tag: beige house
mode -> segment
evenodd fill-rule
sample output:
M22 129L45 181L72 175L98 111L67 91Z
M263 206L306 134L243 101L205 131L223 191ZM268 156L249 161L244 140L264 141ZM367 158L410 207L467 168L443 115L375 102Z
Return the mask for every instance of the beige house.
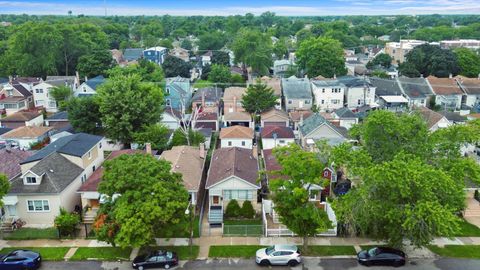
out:
M241 102L242 101L242 97L245 93L246 92L246 88L242 87L230 87L225 89L223 99L224 102L223 107L223 111L226 115L228 113L239 112L245 112Z
M248 127L240 126L234 126L230 127L222 128L220 132L221 148L232 147L239 147L248 149L252 149L253 147L254 130Z
M189 62L190 58L189 51L180 47L176 47L169 51L169 55L174 56L178 58L179 58L185 62Z
M284 126L288 127L290 122L288 114L285 111L276 109L272 109L272 110L265 112L261 114L261 127L270 126Z
M19 111L1 119L0 120L0 126L3 127L12 128L12 129L23 126L39 126L43 125L43 114L37 111Z
M0 135L0 140L4 140L8 143L14 144L18 146L19 148L27 150L31 149L32 145L37 143L44 142L50 135L52 127L35 126L22 126Z
M274 93L277 98L277 105L274 107L277 109L281 109L282 107L282 96L281 79L277 77L271 78L273 77L264 76L260 78L260 82L273 89Z
M233 112L229 113L225 113L223 117L223 121L224 125L229 127L238 125L252 128L254 127L254 123L250 114L246 112Z
M385 53L392 57L392 64L396 65L396 64L405 62L405 56L412 50L417 46L427 43L426 41L416 40L400 40L400 42L387 42L385 46Z

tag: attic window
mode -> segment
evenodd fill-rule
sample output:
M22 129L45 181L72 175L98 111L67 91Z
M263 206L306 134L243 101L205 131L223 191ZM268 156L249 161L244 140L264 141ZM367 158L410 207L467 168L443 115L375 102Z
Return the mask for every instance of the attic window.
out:
M36 178L37 177L32 177L28 176L27 178L26 176L26 183L31 184L35 184L37 183Z

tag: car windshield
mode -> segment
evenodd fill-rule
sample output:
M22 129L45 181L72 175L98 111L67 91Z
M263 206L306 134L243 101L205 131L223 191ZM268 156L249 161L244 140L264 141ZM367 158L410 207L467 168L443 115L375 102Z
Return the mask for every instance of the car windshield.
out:
M369 250L368 253L370 257L376 256L379 252L378 248L373 248Z
M171 259L173 258L173 253L171 252L166 252L166 258Z
M273 253L275 251L274 246L273 246L266 248L266 251L265 251L267 255L271 255L271 253Z

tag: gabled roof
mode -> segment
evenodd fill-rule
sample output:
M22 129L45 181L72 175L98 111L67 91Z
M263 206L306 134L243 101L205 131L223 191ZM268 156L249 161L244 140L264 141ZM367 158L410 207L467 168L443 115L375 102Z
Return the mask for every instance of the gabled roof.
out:
M91 89L96 90L99 85L105 82L105 78L101 75L97 76L88 80L85 82Z
M134 61L139 59L143 57L143 48L128 48L124 50L123 54L123 58L127 61Z
M174 89L174 90L182 95L185 95L190 92L190 89L185 89L185 87L186 87L190 88L189 79L178 76L176 77L166 78L166 86ZM183 84L185 83L188 83L188 85Z
M279 78L273 78L266 76L264 76L260 78L261 83L262 83L273 89L276 96L281 96L282 92L281 87L281 79Z
M265 126L261 131L261 137L264 138L275 138L275 136L279 139L293 139L295 138L293 130L289 127L281 126Z
M461 76L457 76L457 80L460 84L466 93L472 95L480 95L480 79L476 78L469 78Z
M303 120L304 120L311 116L314 113L311 111L293 111L289 113L289 115L290 119L294 122L296 122L300 121L301 117L303 116Z
M291 77L282 79L282 87L284 96L289 99L310 99L312 98L311 87L309 80L306 78L297 78L294 76Z
M357 118L357 116L349 109L345 107L337 109L334 112L338 117L343 118Z
M254 133L253 129L246 127L236 125L236 126L227 127L221 129L219 138L221 139L240 138L249 139L253 139L254 135Z
M373 77L371 77L370 80L373 86L376 87L375 94L378 96L400 96L402 95L402 91L400 86L396 79L388 79Z
M22 164L28 163L34 161L40 160L54 152L56 152L74 156L81 157L89 151L98 143L103 139L103 137L84 133L78 133L69 136L63 137L48 145L36 153L32 156L23 161Z
M448 120L453 123L466 122L468 118L466 116L460 115L461 114L457 112L443 111L439 113L441 114Z
M232 176L235 176L247 182L256 187L261 188L257 182L258 176L258 166L257 159L252 154L252 150L236 147L230 147L228 148L215 149L213 153L206 183L206 187L207 189Z
M219 102L221 99L223 95L222 89L215 87L209 87L205 88L201 88L197 90L192 99L192 103L196 101L201 102L202 100L202 95L204 95L205 102Z
M350 88L357 87L372 86L372 84L367 80L362 77L351 76L347 75L348 76L342 76L337 78L338 81L346 86Z
M17 90L22 96L27 97L34 95L22 85L18 82L17 81L13 81L11 84L11 86Z
M42 136L54 128L50 127L36 126L22 126L3 134L2 137L4 139L34 139L39 137Z
M19 177L12 181L11 188L9 193L14 194L37 194L41 193L52 194L56 194L60 193L74 181L77 177L83 173L83 169L70 161L59 153L54 152L45 157L28 171L30 171L39 176L43 176L40 185L24 185L23 178Z
M417 108L416 108L422 117L426 122L429 129L431 128L441 120L445 117L443 115L428 108L422 106Z
M261 116L262 121L282 121L289 120L288 114L285 111L276 109L272 109L268 111L262 113Z
M68 112L66 111L60 111L62 112L58 112L48 117L46 120L51 121L68 121Z
M322 125L326 125L328 126L341 135L341 136L346 137L346 135L344 131L340 128L332 124L328 121L319 113L314 113L314 114L306 119L304 119L303 125L299 126L299 131L305 136L309 134L315 130Z
M166 113L170 115L175 118L182 119L182 113L180 111L173 108L169 106L166 106L164 110L164 113Z
M461 95L464 93L463 92L457 82L456 78L438 78L434 76L428 76L427 79L433 91L436 95Z
M229 101L234 99L235 96L239 102L240 101L245 93L247 89L243 87L229 87L225 89L223 99L225 100L229 100Z
M200 157L200 151L199 147L185 146L175 146L170 150L164 151L160 157L172 163L171 171L174 172L181 173L184 185L187 190L199 190L204 168L205 158Z
M39 116L41 116L41 113L37 111L19 111L4 118L0 119L1 122L22 122L29 121L38 117Z
M318 80L320 79L316 79L311 81L312 83L313 84L318 87L346 87L344 84L339 81L335 79L326 79Z
M218 121L218 114L215 112L202 112L197 115L196 121Z
M9 149L11 150L4 149L0 149L0 174L5 174L9 180L16 176L20 175L21 171L20 162L32 155L33 155L33 152L20 150L21 149Z
M230 112L224 114L224 120L227 121L252 121L251 115L245 112Z
M433 93L425 78L417 78L399 77L398 80L404 93L410 98L412 99L421 98L423 99L429 96L429 95L433 95Z

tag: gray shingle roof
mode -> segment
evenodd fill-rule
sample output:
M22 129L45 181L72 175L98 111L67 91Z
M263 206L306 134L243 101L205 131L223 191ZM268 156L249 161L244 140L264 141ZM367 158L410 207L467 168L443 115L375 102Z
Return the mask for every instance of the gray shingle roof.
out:
M36 193L34 194L42 193L51 194L60 193L74 181L79 175L83 173L83 169L76 165L60 154L54 152L44 158L29 170L39 176L43 176L40 185L24 185L23 178L19 177L12 181L11 184L10 194L27 194Z
M282 87L284 96L289 99L310 99L312 98L311 87L309 80L305 78L297 78L293 76L291 77L282 79Z
M21 94L25 97L28 97L34 95L22 85L19 83L15 81L11 84L13 88L14 88Z
M365 79L363 77L347 76L341 76L336 79L346 86L350 88L355 87L363 87L364 85L371 86L373 85L367 80L363 80Z
M105 78L101 75L98 76L93 78L92 78L85 82L88 86L94 90L96 90L99 85L105 82Z
M337 80L333 80L329 79L327 80L312 80L312 82L315 86L322 87L345 87L345 85Z
M349 109L345 107L338 109L334 111L336 115L340 117L341 118L357 118L355 114Z
M128 48L123 52L123 56L126 61L134 61L139 59L143 57L143 48Z
M68 113L65 111L60 111L62 112L58 112L53 115L52 115L45 120L58 120L56 121L61 120L68 121Z
M199 101L203 100L202 99L202 93L204 93L206 103L207 102L218 102L222 99L223 93L221 89L216 87L209 87L207 88L202 88L197 90L192 99L192 102Z
M417 78L399 77L398 80L399 81L404 93L410 98L413 99L421 98L425 98L430 95L433 95L433 93L427 82L425 78Z
M0 135L4 134L12 130L11 128L1 127L0 128Z
M84 133L79 133L64 137L63 137L48 145L36 153L32 156L23 161L22 164L28 163L33 161L40 160L54 152L63 153L69 155L80 157L87 153L91 148L101 141L103 137Z
M371 78L370 79L371 83L376 87L376 95L379 96L386 96L395 95L397 96L402 95L402 91L399 84L396 80L389 79L385 79L373 77Z
M345 132L341 129L332 124L328 121L319 113L316 113L311 115L311 116L304 120L303 124L299 128L300 132L305 136L309 134L319 127L320 126L324 124L327 125L345 137L346 136Z

